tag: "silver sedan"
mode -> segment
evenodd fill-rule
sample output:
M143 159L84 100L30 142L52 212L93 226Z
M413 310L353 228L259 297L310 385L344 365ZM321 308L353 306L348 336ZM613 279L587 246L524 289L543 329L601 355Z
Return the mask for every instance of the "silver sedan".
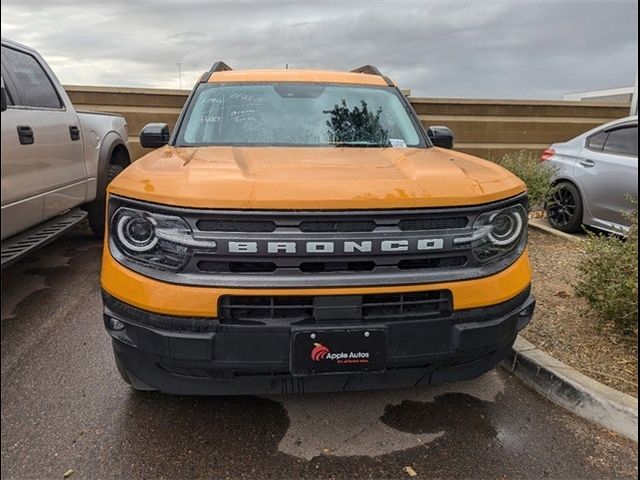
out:
M624 213L634 207L628 198L638 198L638 119L636 115L605 124L563 143L556 143L542 153L541 160L555 169L554 182L557 186L552 198L547 202L546 209L549 222L554 228L566 232L580 231L582 224L610 232L621 233L628 229L629 222Z

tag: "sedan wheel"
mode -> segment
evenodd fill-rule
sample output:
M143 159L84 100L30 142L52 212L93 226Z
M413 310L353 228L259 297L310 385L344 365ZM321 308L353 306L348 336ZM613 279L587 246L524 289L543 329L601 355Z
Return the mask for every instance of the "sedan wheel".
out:
M551 199L547 202L546 207L547 216L550 224L558 230L570 233L580 231L582 222L583 212L583 206L580 193L576 187L570 183L565 182L557 185Z

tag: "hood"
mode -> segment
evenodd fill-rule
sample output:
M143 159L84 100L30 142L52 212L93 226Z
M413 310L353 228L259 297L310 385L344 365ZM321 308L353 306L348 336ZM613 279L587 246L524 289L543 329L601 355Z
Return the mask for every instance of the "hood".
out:
M167 146L150 153L133 163L110 184L109 193L164 204L187 207L228 209L337 210L403 208L455 206L482 204L514 196L525 190L524 182L496 164L454 151L437 148L346 148L320 147L220 147L178 148Z

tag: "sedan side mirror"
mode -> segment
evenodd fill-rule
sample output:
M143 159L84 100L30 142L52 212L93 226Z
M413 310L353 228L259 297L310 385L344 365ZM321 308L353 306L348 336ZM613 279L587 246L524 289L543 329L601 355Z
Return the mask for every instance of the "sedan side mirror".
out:
M449 149L453 148L454 142L454 136L452 131L448 127L442 126L432 126L427 129L427 135L435 147L436 146Z
M165 123L151 123L144 126L140 133L140 143L143 148L158 148L166 145L169 141L170 136L169 131L169 126Z

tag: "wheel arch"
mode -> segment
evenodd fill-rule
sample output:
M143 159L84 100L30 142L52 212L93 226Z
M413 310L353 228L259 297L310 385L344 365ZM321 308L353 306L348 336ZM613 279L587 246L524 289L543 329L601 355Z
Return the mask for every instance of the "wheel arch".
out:
M125 168L131 163L130 153L126 143L117 132L111 131L104 137L103 144L98 157L97 183L96 200L100 201L105 198L109 165L114 164L119 165Z

